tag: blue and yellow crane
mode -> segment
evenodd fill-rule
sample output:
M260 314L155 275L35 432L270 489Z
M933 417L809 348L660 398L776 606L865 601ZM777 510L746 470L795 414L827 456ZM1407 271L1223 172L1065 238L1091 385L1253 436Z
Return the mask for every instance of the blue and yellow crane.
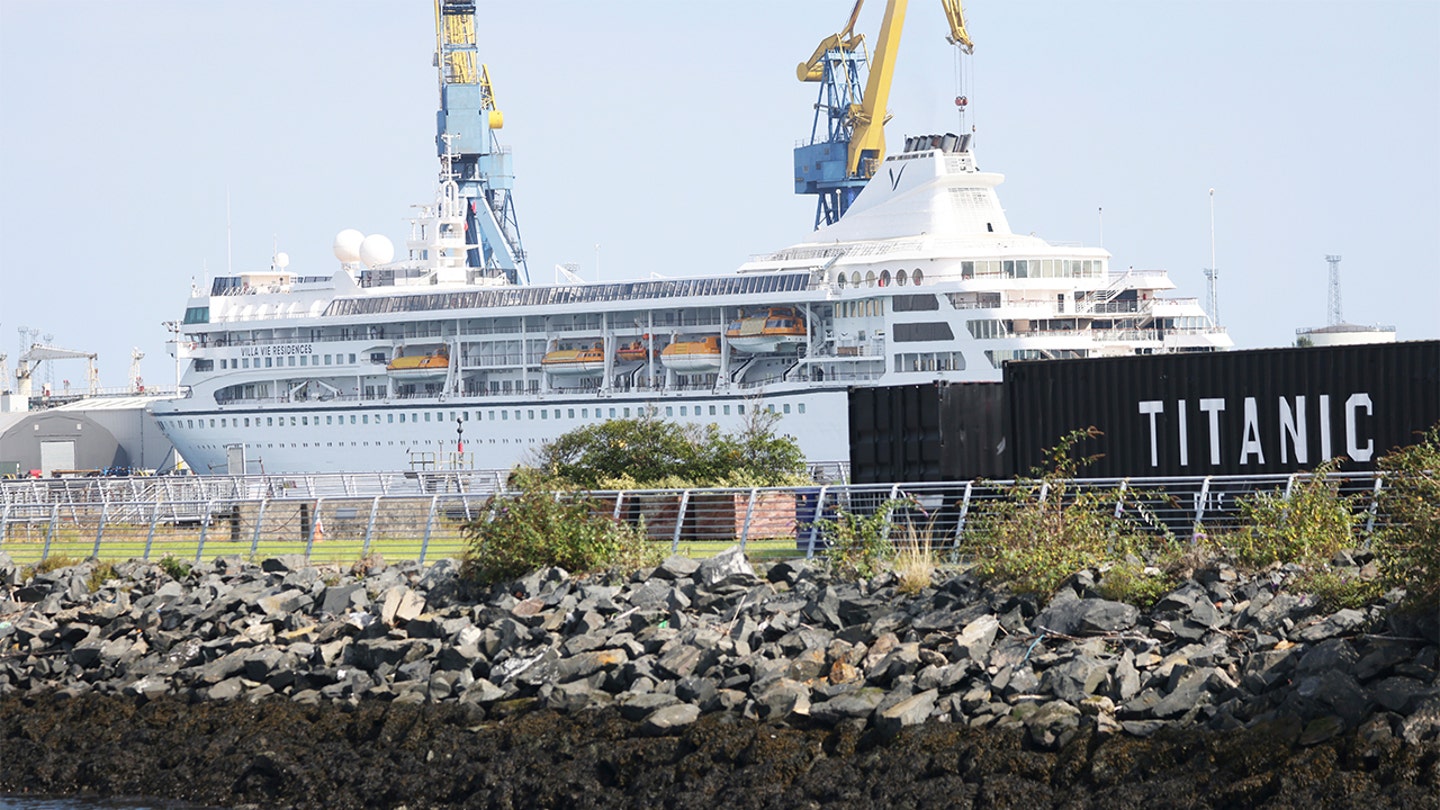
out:
M886 108L908 0L888 0L872 60L865 51L864 35L853 31L864 1L857 0L843 29L821 41L809 59L798 66L796 75L802 82L820 82L810 143L795 149L795 193L818 195L815 228L837 222L875 171L885 153L883 126L887 119ZM969 54L974 46L966 30L960 0L940 0L950 28L949 41ZM868 67L868 75L862 88L861 75Z
M467 253L467 265L505 276L512 283L529 282L512 194L514 177L509 150L501 146L495 132L503 127L504 118L495 101L487 66L479 62L475 20L476 3L471 0L435 0L437 44L436 50L440 95L436 142L439 155L447 158L466 208L466 238L477 246Z

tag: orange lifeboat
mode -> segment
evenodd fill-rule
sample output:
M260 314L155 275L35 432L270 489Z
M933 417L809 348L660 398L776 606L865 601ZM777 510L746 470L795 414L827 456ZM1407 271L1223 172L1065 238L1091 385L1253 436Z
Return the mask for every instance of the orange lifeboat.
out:
M412 380L445 377L449 368L449 356L447 347L441 346L423 355L397 356L386 365L387 372L398 379Z
M684 372L704 372L717 371L721 365L721 354L720 339L714 335L693 341L679 341L669 344L661 353L661 362L668 369Z
M748 353L769 353L794 350L806 340L806 321L793 307L772 307L760 312L755 312L731 322L726 331L727 342L737 350Z
M602 373L606 364L602 344L598 342L589 347L556 349L545 354L541 361L542 367L546 372L558 375L582 375Z

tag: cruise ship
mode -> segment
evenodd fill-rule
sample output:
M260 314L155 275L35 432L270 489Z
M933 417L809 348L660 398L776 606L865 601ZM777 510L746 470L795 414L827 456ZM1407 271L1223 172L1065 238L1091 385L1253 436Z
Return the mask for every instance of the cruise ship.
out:
M795 438L813 464L847 460L849 388L949 381L998 381L1007 360L1218 350L1233 344L1193 298L1166 297L1174 286L1164 272L1115 270L1105 249L1052 243L1012 231L996 192L1004 176L979 170L970 134L908 136L902 149L885 156L843 215L791 246L753 258L728 275L597 283L532 284L474 263L478 232L449 141L442 142L437 196L413 220L403 256L396 259L387 240L347 230L335 238L336 267L302 276L279 257L265 270L217 278L191 292L175 347L185 365L181 397L154 405L156 420L193 470L208 473L394 470L423 466L507 470L544 443L572 429L609 419L648 417L741 429L758 409L779 414L778 430Z

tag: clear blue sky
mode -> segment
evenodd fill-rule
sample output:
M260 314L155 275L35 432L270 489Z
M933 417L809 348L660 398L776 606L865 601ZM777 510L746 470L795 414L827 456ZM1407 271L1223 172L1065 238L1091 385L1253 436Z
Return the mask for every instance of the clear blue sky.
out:
M1000 190L1013 228L1055 241L1098 243L1101 230L1116 267L1168 268L1185 294L1205 298L1203 268L1210 265L1209 188L1214 187L1221 317L1240 347L1289 345L1296 328L1326 323L1326 253L1341 253L1346 319L1397 325L1402 339L1440 338L1440 1L1428 0L1205 2L1096 2L972 0L966 7L977 48L967 78L982 168L1008 175ZM174 381L161 322L180 316L190 281L226 272L228 194L235 271L266 268L275 242L300 273L330 273L333 234L346 226L403 240L411 204L430 200L435 176L433 18L429 2L52 2L0 0L0 350L16 357L19 325L38 328L64 347L99 352L103 385L123 385L131 346L147 351L143 375L155 385ZM794 66L845 20L850 0L482 3L479 35L514 153L520 223L534 279L549 282L556 263L577 262L584 276L609 279L728 272L749 256L798 241L810 230L814 204L792 194L791 148L810 131L814 87L794 80ZM888 137L955 129L956 68L937 1L912 0L892 93ZM859 26L874 37L884 2L870 0ZM77 363L56 373L79 385L84 370Z

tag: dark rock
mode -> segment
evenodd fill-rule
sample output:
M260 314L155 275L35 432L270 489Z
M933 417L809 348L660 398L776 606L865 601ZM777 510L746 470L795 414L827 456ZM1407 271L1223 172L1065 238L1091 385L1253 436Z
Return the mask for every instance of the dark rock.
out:
M1298 636L1299 640L1314 643L1340 635L1352 633L1364 627L1368 622L1366 614L1360 611L1346 608L1336 612L1316 623L1305 627L1299 631Z
M902 728L918 725L927 720L935 709L938 696L937 690L926 690L879 709L875 715L875 726L883 738L893 738Z
M650 713L642 723L640 730L643 735L650 736L661 736L673 733L678 730L694 723L700 716L699 708L689 704L678 703L659 708Z
M755 572L746 559L740 546L733 546L702 562L695 572L693 578L697 585L706 588L713 588L726 580L751 581L755 580Z
M1099 635L1127 630L1134 626L1139 616L1139 609L1127 604L1101 599L1087 598L1052 602L1035 620L1035 629L1076 636Z
M1435 686L1425 684L1418 680L1401 676L1394 676L1380 680L1370 686L1368 691L1374 702L1389 711L1405 715L1426 696L1435 695L1437 691Z

